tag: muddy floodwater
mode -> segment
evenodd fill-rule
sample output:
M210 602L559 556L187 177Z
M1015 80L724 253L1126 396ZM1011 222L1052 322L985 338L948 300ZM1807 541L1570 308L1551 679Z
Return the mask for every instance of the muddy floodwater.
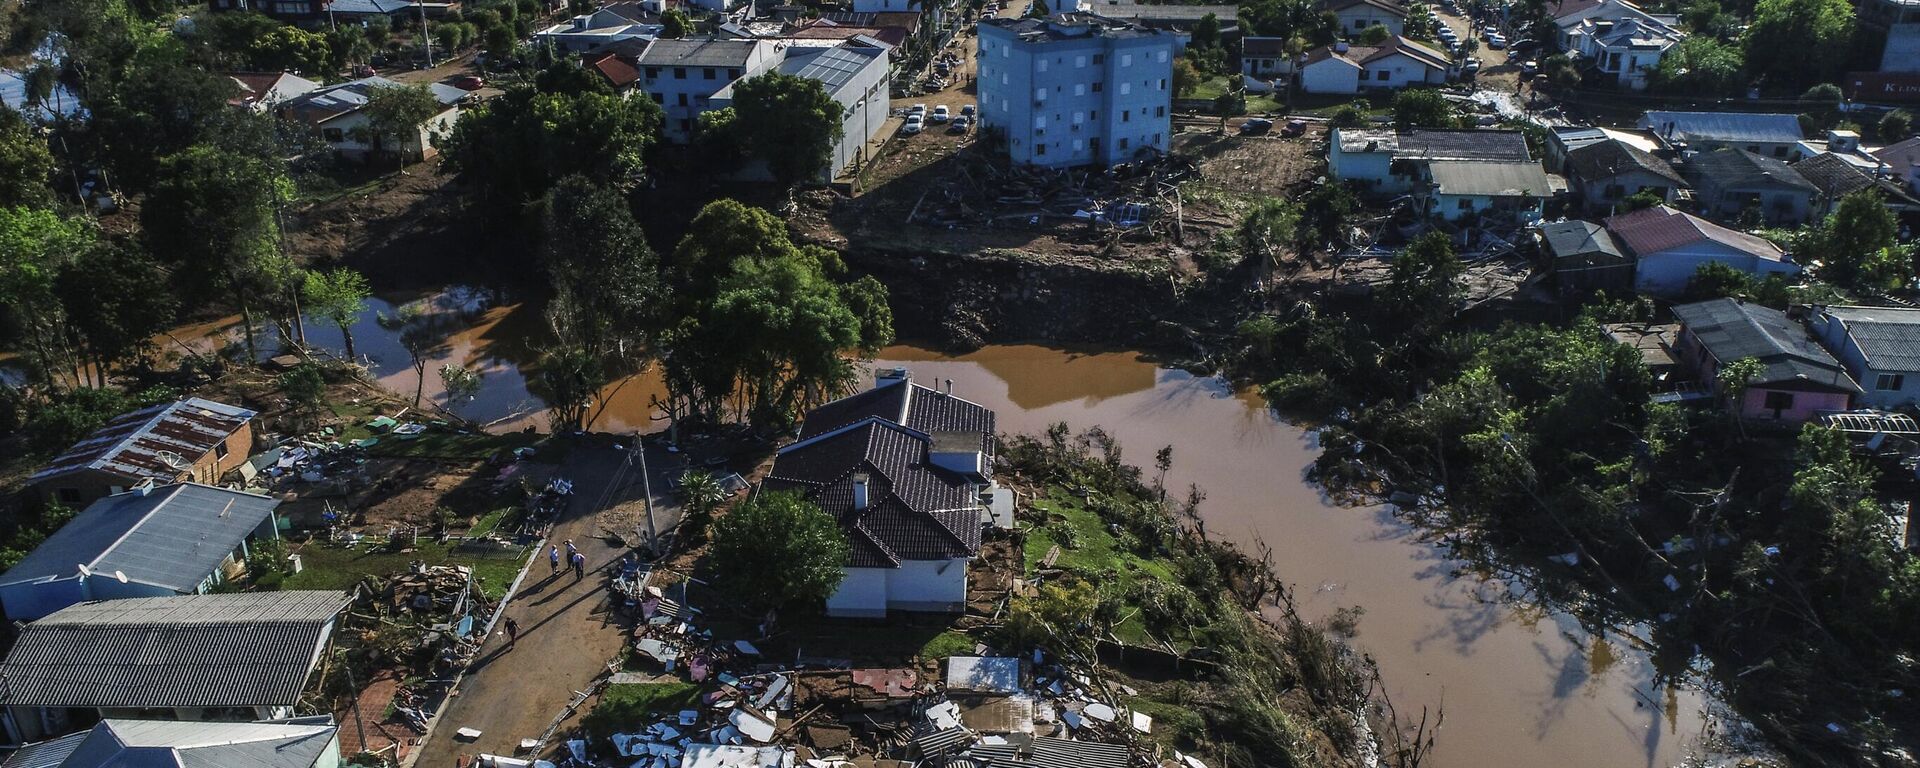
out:
M1333 505L1303 476L1317 451L1311 432L1278 419L1251 393L1233 391L1219 380L1163 368L1133 353L1072 351L1040 346L1004 345L953 358L907 345L885 350L875 366L908 366L918 381L953 379L954 394L997 409L1001 431L1035 433L1062 420L1077 430L1100 425L1120 440L1130 462L1149 466L1158 447L1174 446L1170 488L1199 484L1207 494L1202 510L1211 533L1253 549L1257 541L1270 546L1280 575L1294 586L1303 611L1316 620L1350 605L1364 608L1355 645L1376 660L1401 714L1444 708L1445 722L1431 767L1582 766L1625 768L1675 765L1699 746L1709 726L1709 698L1689 687L1660 685L1636 632L1590 634L1569 616L1510 596L1506 584L1469 573L1384 510ZM537 310L521 304L497 304L478 292L450 291L426 299L427 314L441 313L424 393L440 402L439 366L452 361L485 373L477 398L453 405L462 415L506 429L547 426L543 407L524 373L536 360L543 327ZM396 334L373 321L374 312L393 313L400 299L379 301L355 331L357 346L384 385L410 396L417 379ZM608 392L593 428L613 432L661 428L651 417L650 398L660 392L657 377L643 374ZM218 323L177 332L183 343L206 344L207 335L231 330ZM337 348L339 332L309 321L309 341Z

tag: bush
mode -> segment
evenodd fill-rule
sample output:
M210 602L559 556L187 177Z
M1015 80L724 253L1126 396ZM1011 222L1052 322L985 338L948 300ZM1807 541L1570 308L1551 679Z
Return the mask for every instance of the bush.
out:
M1330 116L1329 125L1334 128L1358 128L1365 124L1367 120L1365 113L1354 105L1342 105Z
M1316 371L1283 375L1262 387L1262 395L1277 408L1305 412L1329 411L1338 407L1341 400L1336 391L1338 387L1326 373Z

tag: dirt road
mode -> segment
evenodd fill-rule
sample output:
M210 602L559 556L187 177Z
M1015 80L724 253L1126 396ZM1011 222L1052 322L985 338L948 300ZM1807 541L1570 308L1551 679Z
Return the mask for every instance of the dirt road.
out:
M461 757L481 754L514 755L519 740L539 737L575 691L587 688L620 649L627 629L608 612L605 569L632 550L599 537L602 512L640 503L644 495L638 465L627 467L628 451L582 445L572 453L559 475L576 481L574 501L556 525L549 541L565 550L564 541L571 539L586 557L586 577L578 580L566 569L552 574L546 554L538 555L504 613L519 624L518 647L508 647L503 620L489 639L411 765L423 768L453 768ZM678 520L678 512L665 483L671 462L664 452L648 452L657 524L664 530ZM482 736L472 741L455 738L456 729L477 728Z

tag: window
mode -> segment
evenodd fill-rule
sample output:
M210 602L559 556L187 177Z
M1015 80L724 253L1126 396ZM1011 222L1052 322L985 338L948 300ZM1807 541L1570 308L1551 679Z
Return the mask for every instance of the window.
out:
M1103 91L1103 82L1095 82L1091 84L1091 90L1095 93L1099 93Z
M1788 155L1787 147L1783 146L1779 146L1774 149L1773 155L1777 158L1784 158Z
M688 94L684 93L679 93L677 96L677 106L687 106L689 102L688 99Z
M1162 145L1162 134L1156 132L1153 137L1153 146L1158 147Z
M1123 138L1118 140L1117 147L1121 150L1126 150L1129 146L1129 139Z
M650 95L657 104L665 105L665 93L655 92Z
M1169 60L1169 52L1165 50L1161 50L1156 53L1156 62L1164 63Z
M1161 78L1159 81L1159 90L1164 91L1167 89L1167 79Z
M1164 117L1166 113L1166 108L1163 106L1155 108L1155 117Z
M1043 58L1036 60L1036 72L1047 72L1048 70L1049 63L1046 59Z
M1470 199L1460 199L1457 205L1458 209L1465 211L1471 211L1474 207L1473 201Z
M1034 97L1036 101L1045 101L1047 97L1047 90L1043 88L1036 89Z
M1044 156L1046 153L1046 146L1044 142L1035 144L1035 156Z
M1080 55L1075 57L1075 64L1076 68L1084 68L1087 66L1088 60L1085 55Z
M708 80L714 80L717 76L716 69L708 67L710 68L703 68L703 79Z
M1876 384L1876 389L1880 391L1897 391L1903 389L1904 381L1904 376L1901 374L1878 374Z
M1131 82L1122 82L1120 85L1120 95L1124 96L1130 94L1131 88Z
M81 499L81 495L79 489L68 487L64 487L57 490L56 495L61 503L69 505L76 505L80 503Z
M1083 141L1079 139L1072 139L1072 150L1077 153L1083 149Z
M342 130L337 128L328 128L323 130L323 139L330 143L339 143L344 141L344 135Z
M1131 54L1122 54L1120 60L1119 66L1124 67L1131 66L1133 58Z
M693 129L693 120L683 118L678 121L679 130L684 133L691 133Z
M1084 83L1076 83L1074 86L1074 96L1084 96L1086 87Z
M1391 80L1391 72L1388 70L1379 70L1375 72L1375 79L1383 82Z
M731 80L739 80L743 75L743 70L736 68L728 68L728 78Z
M1034 127L1039 130L1045 129L1048 121L1044 115L1037 115L1034 120Z
M1104 54L1094 54L1093 56L1092 63L1095 65L1102 65L1104 61Z
M1122 118L1121 121L1122 123L1130 122L1130 110L1122 110L1121 113Z
M1082 124L1085 119L1085 113L1077 111L1073 113L1072 122L1076 125Z
M223 442L216 445L214 449L214 453L217 460L225 459L229 454L229 449L226 443Z
M646 68L646 77L651 80L659 78L660 74L660 67L652 66Z
M1098 110L1090 111L1089 119L1097 122L1099 119Z
M1009 85L1009 74L1005 72L1001 72L1001 85Z
M686 79L687 75L686 69L682 67L675 67L673 75L674 79Z
M1794 396L1791 392L1767 391L1764 398L1764 408L1775 412L1777 416L1781 412L1792 408L1794 403Z

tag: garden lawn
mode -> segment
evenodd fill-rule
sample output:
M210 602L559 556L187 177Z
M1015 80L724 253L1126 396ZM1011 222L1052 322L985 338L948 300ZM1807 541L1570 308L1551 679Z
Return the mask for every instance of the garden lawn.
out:
M419 560L429 566L456 565L473 567L483 592L491 600L502 598L527 561L527 551L485 552L468 550L423 539L419 546L407 552L389 551L373 551L366 547L343 547L313 542L298 548L304 570L284 578L280 588L288 590L350 590L366 576L389 576L405 572L413 561Z
M1086 508L1080 500L1059 488L1050 488L1046 496L1035 500L1031 508L1047 516L1049 524L1032 529L1024 545L1025 568L1029 574L1039 569L1048 551L1059 544L1061 553L1053 566L1077 572L1097 584L1114 580L1123 593L1131 595L1133 585L1141 578L1159 579L1174 584L1175 578L1165 563L1141 557L1121 547L1098 514ZM1129 598L1123 620L1115 626L1114 632L1124 643L1157 647L1161 644L1148 632L1137 605ZM1181 640L1169 639L1177 648L1185 648ZM1072 530L1071 536L1062 530Z

